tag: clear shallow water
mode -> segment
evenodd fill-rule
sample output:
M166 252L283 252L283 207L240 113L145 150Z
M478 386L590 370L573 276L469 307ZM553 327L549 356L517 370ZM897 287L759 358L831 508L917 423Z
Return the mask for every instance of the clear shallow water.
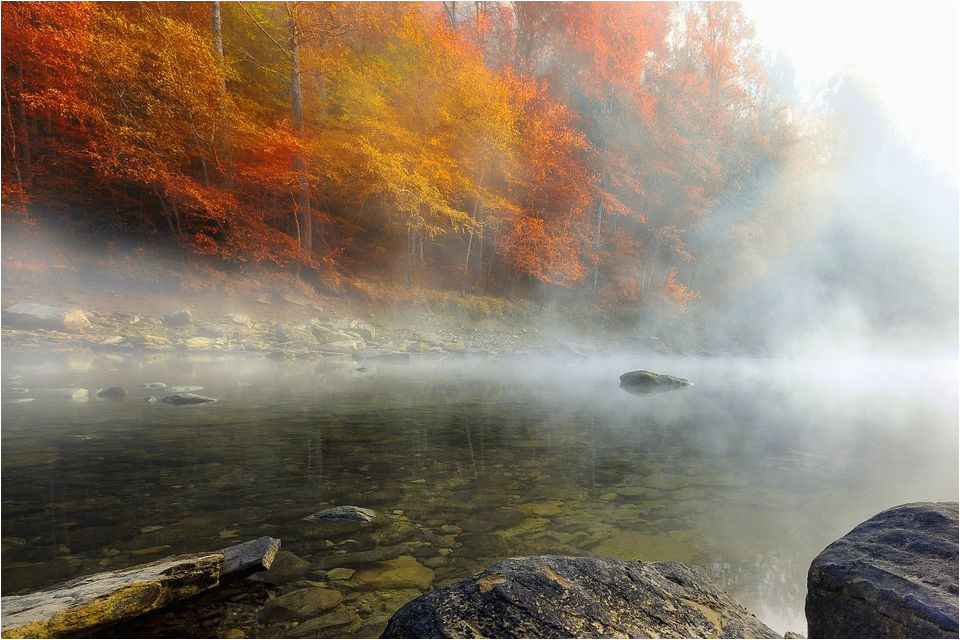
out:
M958 471L957 365L955 361L796 361L625 357L582 360L426 360L404 365L365 364L370 371L358 373L351 361L278 362L186 356L141 358L86 353L13 353L3 353L3 376L22 375L33 403L11 404L18 396L4 383L2 412L2 593L24 592L81 574L136 564L176 553L215 549L261 535L281 537L284 549L304 561L276 581L280 594L302 588L335 588L345 599L326 615L331 626L307 625L317 614L259 611L257 602L238 600L251 616L208 622L207 635L235 625L251 636L376 636L391 612L421 589L448 584L507 556L550 553L684 561L704 566L742 603L776 631L805 631L803 608L807 565L824 546L880 510L912 500L956 500ZM638 367L693 379L694 387L657 395L633 396L618 388L619 374ZM214 405L187 407L144 404L141 384L153 381L206 387L200 393L221 399ZM383 512L387 525L315 524L302 517L336 504L356 504ZM44 397L43 388L119 386L131 391L127 400L75 402ZM350 579L333 581L324 572L337 566L358 570ZM370 561L370 550L381 550L387 563Z

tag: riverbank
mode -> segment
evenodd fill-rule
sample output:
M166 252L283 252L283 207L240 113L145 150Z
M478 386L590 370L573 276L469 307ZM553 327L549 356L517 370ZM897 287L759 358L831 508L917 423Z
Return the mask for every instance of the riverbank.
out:
M383 308L369 307L358 314L349 314L349 304L331 309L321 298L283 294L259 294L252 305L228 298L202 308L179 306L160 313L155 305L135 306L128 301L118 301L120 309L56 306L57 299L27 300L4 307L2 338L4 347L48 349L85 348L126 352L207 352L270 357L281 360L300 358L315 359L352 357L358 360L451 355L497 356L556 354L582 356L646 350L666 354L686 351L663 337L619 333L597 327L590 331L556 324L549 319L525 314L523 309L490 309L464 296L440 310L429 303ZM704 356L710 351L700 348L697 353Z

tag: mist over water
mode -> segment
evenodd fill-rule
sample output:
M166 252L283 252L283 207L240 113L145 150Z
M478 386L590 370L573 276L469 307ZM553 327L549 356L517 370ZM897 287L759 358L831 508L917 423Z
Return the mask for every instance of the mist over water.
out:
M417 527L400 547L424 564L436 557L433 588L461 578L505 556L549 553L683 561L705 566L740 602L777 631L804 631L803 601L808 564L823 547L881 509L909 501L958 499L957 366L953 360L685 358L638 355L573 360L558 358L423 361L407 365L369 365L368 372L326 362L279 363L223 357L183 357L153 361L136 356L6 353L3 373L24 375L35 387L106 386L121 380L131 389L150 381L202 386L220 402L202 407L150 406L133 396L122 402L96 401L76 404L53 400L4 405L3 468L4 594L34 589L56 580L264 535L280 537L284 548L320 568L370 566L350 554L379 547L374 529L334 529L300 519L329 505L356 504L388 513L399 510ZM618 388L619 374L640 367L691 378L693 387L667 393L635 397ZM346 595L391 601L411 593L357 586ZM369 614L359 635L372 634L392 611ZM436 542L442 525L461 528L454 541ZM279 628L266 623L247 635L275 633ZM440 544L453 545L448 556L437 556Z

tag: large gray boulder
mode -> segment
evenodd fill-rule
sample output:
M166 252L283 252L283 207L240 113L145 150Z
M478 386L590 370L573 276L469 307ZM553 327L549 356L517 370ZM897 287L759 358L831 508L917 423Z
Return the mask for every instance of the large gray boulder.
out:
M456 584L423 595L406 604L392 616L381 638L589 638L593 637L668 638L776 638L780 637L727 595L702 569L672 562L650 563L604 558L543 556L508 559Z
M9 307L3 312L2 319L3 325L15 328L30 329L43 329L79 333L90 327L90 323L85 313L79 309L69 309L34 303L18 303Z
M630 393L641 395L682 388L690 386L691 382L685 379L663 374L659 374L643 370L639 370L626 373L620 376L620 387Z
M810 638L848 638L865 637L888 638L958 638L958 504L947 502L905 504L882 512L859 525L849 533L830 545L814 559L809 570L806 613Z

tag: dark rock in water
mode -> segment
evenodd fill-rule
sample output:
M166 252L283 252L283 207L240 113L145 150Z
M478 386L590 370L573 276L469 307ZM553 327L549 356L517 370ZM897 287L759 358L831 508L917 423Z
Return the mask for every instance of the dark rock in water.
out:
M888 638L958 638L958 503L908 503L885 511L864 522L822 551L812 563L808 575L806 614L810 638L848 638L865 637Z
M68 332L81 332L90 327L90 323L85 313L79 309L68 309L33 303L19 303L9 307L2 313L2 323L6 326L25 329L44 329Z
M151 611L174 601L217 586L224 555L219 553L176 556L152 563L117 571L85 576L23 596L6 596L2 598L2 637L7 638L56 637L76 634Z
M221 578L225 577L238 578L246 576L256 572L269 570L281 545L280 540L268 536L264 536L253 540L226 548L220 551L224 556L224 561L221 571Z
M620 376L620 387L627 392L640 395L676 389L682 388L692 385L687 379L641 370L626 373Z
M359 367L355 369L355 371L360 372L367 372L369 368L365 367Z
M331 508L310 515L304 518L304 520L313 521L340 521L369 522L376 516L376 512L372 510L350 505L344 505Z
M192 393L178 393L161 398L163 402L176 405L187 405L211 403L216 402L216 399L207 397Z
M172 312L163 319L168 326L185 326L191 324L193 321L192 313L187 309L183 309Z
M727 595L702 569L672 562L650 563L603 558L544 556L504 560L476 575L442 589L428 593L406 604L392 616L381 638L519 638L614 637L706 638L729 637L776 638L780 637Z
M116 400L125 399L127 392L123 387L111 387L107 388L102 388L97 390L95 396L100 399L109 399Z

